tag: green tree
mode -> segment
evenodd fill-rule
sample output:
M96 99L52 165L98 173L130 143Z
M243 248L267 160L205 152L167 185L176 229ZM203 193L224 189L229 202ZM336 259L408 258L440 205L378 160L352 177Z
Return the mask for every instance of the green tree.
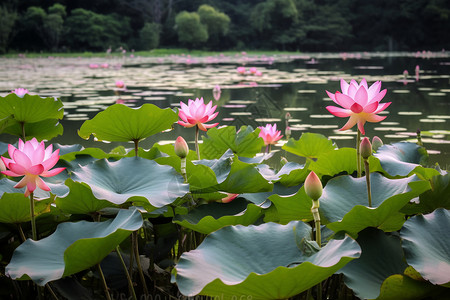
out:
M81 50L91 50L102 51L109 46L117 47L123 45L122 40L130 34L129 18L120 16L115 14L107 15L101 15L85 9L78 8L73 10L66 20L67 32L65 37L68 44L72 49Z
M0 53L5 53L7 50L11 37L15 23L18 17L17 12L10 10L7 6L3 5L1 6L0 7Z
M199 7L197 12L200 17L200 20L202 24L206 25L209 38L208 39L208 45L213 48L220 47L220 42L223 37L227 35L229 31L230 19L227 15L221 12L217 11L214 7L204 4Z
M178 37L179 42L185 46L190 49L199 46L208 40L208 33L206 25L202 24L200 21L200 16L195 12L191 12L183 11L176 15L175 22L175 30L177 31Z
M160 30L160 25L155 23L145 23L144 27L141 29L139 34L140 38L140 47L145 50L156 49L159 45Z

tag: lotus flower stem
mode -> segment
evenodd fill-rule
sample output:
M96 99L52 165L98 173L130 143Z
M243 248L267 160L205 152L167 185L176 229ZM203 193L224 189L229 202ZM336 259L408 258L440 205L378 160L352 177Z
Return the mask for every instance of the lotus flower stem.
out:
M186 166L186 158L181 158L181 173L184 179L184 183L187 183L187 179Z
M59 299L51 287L49 283L48 282L45 286L45 288L46 286L52 296L55 300L59 300Z
M139 251L138 246L138 233L139 232L135 231L131 234L135 235L134 241L134 245L133 249L135 253L135 255L138 271L143 288L144 294L148 296L149 294L145 279L144 275L140 261Z
M32 191L30 194L30 214L31 218L32 236L33 240L37 241L37 234L35 218L34 205L34 194Z
M132 294L132 298L135 300L137 300L136 294L134 290L133 284L129 273L125 263L121 254L119 245L117 245L116 248L116 252L120 260L126 275L130 291ZM104 284L104 288L106 285L106 292L107 290L106 281ZM106 298L110 299L109 294L110 293L107 293L108 297ZM100 265L98 265L99 267L100 269Z
M20 224L18 224L18 230L23 242L25 242L26 238L26 237Z
M23 122L19 123L21 124L22 134L23 140L26 141L25 128L25 123Z
M370 172L369 163L367 159L364 159L365 173L367 186L368 200L369 207L372 207L371 191L370 176Z
M107 284L102 270L99 262L97 265L98 271L100 275L101 281L102 279L102 284L105 294L107 300L111 300L111 298Z
M199 161L200 159L200 152L198 143L199 133L199 129L198 125L194 126L196 127L195 138L195 147L198 159Z
M361 177L361 162L360 147L361 133L359 129L357 131L356 145L357 157L357 176L358 178Z
M313 204L311 209L311 213L312 212L315 224L316 236L316 241L320 248L321 246L321 230L320 225L321 223L319 211L319 201L317 200L313 200Z

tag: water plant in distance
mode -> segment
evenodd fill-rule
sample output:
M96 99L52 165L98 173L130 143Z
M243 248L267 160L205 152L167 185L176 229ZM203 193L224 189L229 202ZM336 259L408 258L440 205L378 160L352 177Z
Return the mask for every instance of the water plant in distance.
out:
M28 133L16 146L1 143L0 214L0 261L6 267L0 270L0 294L13 298L84 298L88 295L107 298L124 297L134 299L154 297L171 298L205 295L227 299L338 299L342 294L363 299L387 299L416 298L445 299L449 289L447 243L450 202L450 180L447 171L425 165L427 153L421 145L404 142L384 145L374 137L374 152L367 137L356 148L341 148L326 136L305 131L299 139L293 132L283 148L288 153L281 167L270 159L272 153L260 155L261 148L277 142L282 135L274 125L260 128L227 126L216 128L217 124L207 124L217 116L216 107L197 98L184 104L179 112L146 104L136 109L120 104L113 104L82 125L78 134L85 139L92 135L98 140L134 143L134 150L119 146L108 153L97 148L84 149L81 145L55 145L47 147ZM379 103L385 92L381 91L379 82L370 86L364 81L342 84L342 93L331 94L344 108L330 110L340 115L348 112L350 119L343 128L357 124L364 129L364 122L377 119L375 112L388 106ZM168 144L156 143L145 150L138 142L152 135L163 135L177 122L181 125L207 131L200 146L201 154L190 150L183 135ZM25 238L33 236L28 195L36 195L35 219L40 241ZM354 157L357 151L365 161L365 178L352 176L357 167ZM19 115L29 95L23 92L23 97L8 95ZM57 117L51 104L48 108L51 121ZM51 102L34 95L34 101ZM296 161L298 155L306 161L303 165ZM42 182L40 176L54 175ZM37 289L30 281L46 288Z

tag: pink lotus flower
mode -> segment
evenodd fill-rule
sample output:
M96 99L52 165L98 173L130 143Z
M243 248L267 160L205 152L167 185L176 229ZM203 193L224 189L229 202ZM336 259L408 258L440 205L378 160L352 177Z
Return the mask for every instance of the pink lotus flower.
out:
M216 101L218 101L220 99L221 95L221 89L219 85L215 85L215 87L213 89L213 96Z
M118 79L115 83L116 87L120 89L126 88L125 87L125 85L123 81L119 80Z
M261 130L259 134L259 137L263 138L264 142L266 146L270 144L276 144L276 142L282 138L281 131L277 131L276 124L272 125L268 124L264 127L261 126L257 128L260 128Z
M24 142L19 139L19 144L17 148L10 144L8 146L8 152L11 159L0 157L8 170L0 172L8 176L16 177L25 176L13 187L18 188L22 188L26 186L25 196L29 196L36 188L36 186L45 191L50 191L50 189L44 181L38 176L47 177L55 176L61 172L66 168L57 168L50 170L59 160L59 149L53 152L52 144L46 148L43 141L39 143L34 137L32 140Z
M387 116L378 116L377 114L386 109L391 103L391 102L381 104L379 103L388 91L385 89L380 92L381 86L381 81L376 81L369 88L365 79L363 79L359 85L354 79L349 84L341 78L341 86L342 92L337 91L335 94L326 91L329 97L337 104L343 107L327 106L326 109L332 114L338 117L350 117L348 121L340 130L346 130L352 128L356 123L359 130L363 135L365 134L364 125L367 122L379 122L385 119Z
M245 74L246 70L246 68L244 67L239 67L236 69L238 73L242 75Z
M212 100L205 106L203 98L197 99L195 101L190 99L188 101L188 105L180 101L181 108L179 111L179 117L183 120L177 123L185 127L193 127L197 125L199 129L205 131L209 128L216 127L219 123L209 124L203 124L214 119L218 114L218 112L214 112L218 105L212 106Z
M257 68L255 67L251 67L249 70L251 74L255 74L257 72Z
M26 89L22 88L16 88L15 90L11 91L11 93L15 93L18 97L22 98L26 95L24 94L28 94L30 92Z

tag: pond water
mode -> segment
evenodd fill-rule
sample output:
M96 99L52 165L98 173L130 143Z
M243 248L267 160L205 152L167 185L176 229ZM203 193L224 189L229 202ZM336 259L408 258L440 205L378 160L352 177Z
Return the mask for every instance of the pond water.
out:
M82 139L76 134L82 123L118 100L131 107L138 107L145 103L152 103L162 108L179 106L179 102L201 97L218 105L219 114L216 120L222 125L250 125L255 127L275 122L284 134L286 124L285 116L288 111L292 117L289 121L293 137L298 139L304 131L318 133L331 137L339 147L354 147L356 130L338 131L346 122L346 118L333 117L324 107L334 104L324 91L334 92L340 89L339 79L366 79L370 85L379 79L388 91L382 102L393 102L384 113L388 116L383 122L365 124L366 136L371 137L377 135L386 143L408 140L415 142L417 129L422 130L422 140L430 155L429 164L439 163L442 168L448 169L450 165L450 52L425 53L370 53L258 56L239 54L231 56L221 55L206 57L172 56L161 58L135 57L87 58L21 58L0 60L0 94L4 95L16 87L23 87L38 95L60 97L64 104L65 116L63 120L64 135L56 138L51 141L66 144L80 143L86 147L97 146L108 150L120 144L116 143L106 144ZM171 143L180 135L191 142L194 138L194 130L175 125L174 130L156 135L141 143L142 148L150 148L154 142ZM238 74L236 70L237 66L256 67L263 75ZM115 90L115 80L123 80L127 89L119 96ZM214 100L212 90L215 85L220 85L222 93L219 101ZM0 140L4 142L15 142L15 137L0 135ZM419 77L414 76L417 64L420 70ZM274 150L280 149L280 143Z

